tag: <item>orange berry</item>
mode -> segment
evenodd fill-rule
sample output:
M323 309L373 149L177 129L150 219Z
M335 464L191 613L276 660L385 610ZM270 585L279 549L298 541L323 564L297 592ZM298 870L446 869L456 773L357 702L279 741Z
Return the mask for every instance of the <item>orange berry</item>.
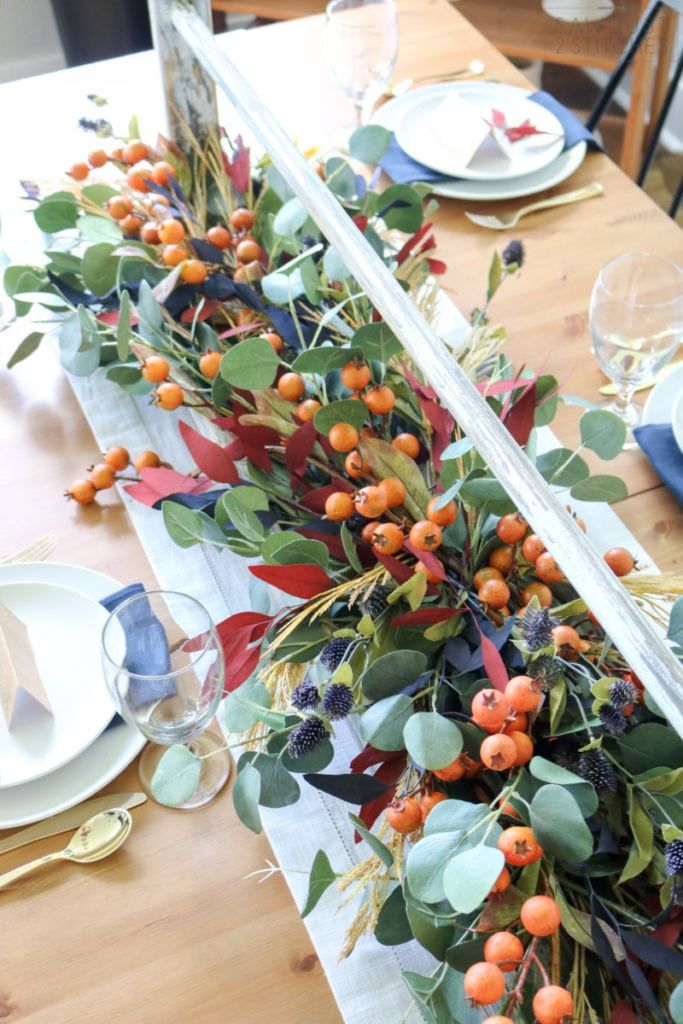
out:
M96 493L96 489L93 483L89 480L76 480L65 493L67 497L74 500L81 505L88 505L94 501Z
M164 186L168 186L170 177L175 177L175 169L172 164L166 161L158 161L152 165L150 177L157 185Z
M141 193L145 193L149 191L149 186L148 182L150 175L150 169L148 165L144 164L137 164L127 172L127 182L130 188Z
M521 907L520 915L523 926L530 934L539 937L546 937L555 932L560 925L561 917L558 905L551 897L544 895L536 895L526 900Z
M428 567L421 561L417 561L413 569L414 573L420 573L424 575L428 583L433 585L443 583L443 576L438 575Z
M482 961L471 966L467 971L464 977L463 984L465 992L474 1006L485 1005L490 1005L497 1002L504 995L506 988L505 974L496 965Z
M357 492L355 497L356 509L360 514L366 518L377 518L383 514L386 510L386 500L381 490L376 486L367 486Z
M298 373L292 372L287 372L280 377L277 383L277 390L281 397L289 401L298 402L303 396L305 392L305 384L304 380Z
M108 465L115 471L122 471L126 469L130 461L129 453L125 448L119 446L109 448L103 455L104 462Z
M532 582L526 586L522 592L522 601L526 604L530 603L535 596L542 607L551 607L553 600L553 594L549 587L545 584L537 582Z
M358 443L359 439L358 431L350 423L337 423L330 430L328 436L329 443L334 450L343 453L347 453L353 450Z
M252 212L245 208L241 207L233 210L230 216L230 221L233 229L237 231L248 230L252 228L254 221L254 216Z
M564 574L557 564L553 556L547 551L545 551L536 558L535 567L536 574L541 581L548 584L561 582L565 578Z
M199 360L199 369L202 374L209 379L213 379L218 375L222 358L222 353L215 351L209 349L203 353Z
M76 181L83 181L89 176L90 168L88 164L84 162L79 162L72 165L66 173Z
M396 399L395 394L391 388L385 385L379 385L371 388L363 395L363 399L369 410L374 413L380 415L385 415L389 413L394 406Z
M385 554L395 554L403 548L404 535L400 525L393 523L383 523L378 525L373 534L372 543L375 548Z
M355 391L363 390L371 380L371 372L369 367L366 363L358 364L352 361L346 364L341 371L341 382L348 388Z
M444 768L431 771L433 775L443 781L450 782L459 780L464 776L465 770L459 758L457 758Z
M367 543L371 543L375 532L380 524L375 521L371 521L364 525L361 530L361 539Z
M317 411L321 408L321 404L318 400L311 398L303 400L297 407L296 412L297 417L303 422L306 422L312 419Z
M574 1007L572 995L567 989L554 985L547 985L538 990L533 998L532 1009L538 1024L570 1024L574 1017Z
M573 627L565 625L560 625L553 628L551 632L553 639L556 654L565 660L571 661L576 659L579 653L586 651L590 646L587 642L582 640L577 631Z
M516 512L502 516L496 527L496 534L504 544L514 545L520 541L525 537L528 527L526 521Z
M218 225L208 229L206 237L208 242L213 245L222 250L228 249L232 243L232 236L230 232L226 227Z
M431 552L437 549L440 545L442 541L442 532L440 527L429 520L420 520L411 527L409 538L413 547L420 551L427 551Z
M117 220L120 220L128 215L132 210L132 203L126 197L119 195L111 197L106 204L107 209L111 217Z
M618 577L626 576L634 570L635 566L635 560L632 554L623 548L617 547L609 550L604 554L604 560L607 564Z
M162 221L158 229L160 241L165 245L169 245L179 243L185 239L186 232L184 226L180 220L171 217Z
M471 708L471 718L487 732L492 734L498 732L504 725L509 713L508 703L501 692L492 688L487 688L478 692L473 698Z
M516 746L516 755L513 763L513 767L520 767L528 763L533 755L534 748L532 740L525 732L514 730L507 734Z
M514 1024L511 1018L501 1015L493 1015L495 1016L490 1016L485 1019L481 1024Z
M526 826L512 826L505 829L498 840L497 847L504 855L506 863L513 866L523 866L537 861L543 856L543 852L534 835L532 829Z
M503 576L500 570L492 566L486 566L477 571L473 578L473 585L479 591L485 582L493 579L498 580L502 580Z
M149 245L156 245L160 242L157 224L153 221L148 221L141 226L140 233L140 237L143 242Z
M504 729L506 733L510 734L515 731L522 732L526 732L528 725L528 718L526 714L511 708L510 713L506 722Z
M202 261L194 259L189 259L182 268L181 273L181 277L184 282L193 285L198 285L204 282L207 277L207 269L205 265Z
M128 214L119 220L119 225L124 235L128 237L137 237L144 222L142 218L135 214Z
M420 441L416 436L410 433L405 432L397 435L391 442L393 447L414 459L417 458L420 451Z
M489 567L497 568L504 576L508 574L512 568L513 562L513 548L507 545L505 545L492 550L488 558L488 563Z
M123 147L120 146L113 149L110 154L110 159L116 161L122 161L123 157Z
M510 598L510 591L507 585L503 580L489 579L482 586L478 591L478 597L481 602L487 605L494 610L501 609L506 606Z
M428 816L435 805L447 799L447 797L445 793L438 791L432 791L432 792L421 795L419 802L422 816L422 821L425 822Z
M513 711L524 713L534 711L538 708L541 697L541 680L524 675L511 678L505 688L505 699Z
M501 813L509 817L516 819L520 819L520 814L511 802L507 801L501 806Z
M156 453L150 450L144 450L135 457L134 462L135 469L139 472L142 468L156 468L160 466L160 458Z
M275 351L279 353L284 348L284 342L280 335L274 332L267 332L262 335Z
M95 465L89 474L89 479L97 491L108 489L112 487L115 481L115 471L110 465L105 462Z
M427 507L426 516L428 520L440 527L447 527L457 519L458 507L454 501L450 501L444 506L438 509L435 507L440 498L437 496L429 501Z
M142 364L141 371L143 378L150 382L159 383L166 380L170 370L170 366L167 360L161 356L151 355L146 358Z
M537 534L533 533L526 537L522 545L522 553L525 559L534 565L538 558L545 550L545 546L540 538Z
M123 148L121 155L123 161L129 164L135 164L147 158L149 154L148 146L141 140L137 139L129 141Z
M517 755L517 748L515 743L509 736L502 733L497 733L486 737L482 742L480 749L480 759L488 768L497 771L504 771L513 766Z
M243 263L248 264L261 259L263 255L261 248L255 240L251 238L245 238L237 244L235 251L238 260Z
M155 392L155 398L156 404L167 411L171 411L176 409L182 405L184 398L182 389L177 383L168 381L159 385Z
M405 797L392 802L386 812L386 817L389 824L395 831L406 835L415 831L422 823L422 813L418 801L411 797Z
M162 251L161 257L164 264L168 266L175 266L184 261L187 257L187 251L180 245L166 245Z
M99 168L105 165L108 161L109 157L103 149L98 149L90 152L88 155L88 162L92 168Z
M483 764L473 758L465 752L460 755L460 760L464 769L464 776L467 780L473 778L480 774L483 770Z
M511 884L511 876L507 868L504 867L493 886L489 895L501 895Z
M516 970L524 956L524 947L520 939L510 932L503 931L492 934L486 941L483 950L484 958L487 962L496 964L505 973Z
M378 485L385 497L388 508L394 508L403 504L407 495L406 487L400 479L393 477L389 477L381 480Z
M255 260L245 264L239 263L235 271L233 277L234 280L241 283L251 283L260 280L264 275L264 271L259 261Z
M364 464L358 451L354 448L346 457L344 465L348 475L354 479L358 479L367 472L367 468Z
M346 492L339 491L333 493L328 496L325 502L325 512L328 518L333 521L343 521L349 519L353 514L355 509L353 497Z

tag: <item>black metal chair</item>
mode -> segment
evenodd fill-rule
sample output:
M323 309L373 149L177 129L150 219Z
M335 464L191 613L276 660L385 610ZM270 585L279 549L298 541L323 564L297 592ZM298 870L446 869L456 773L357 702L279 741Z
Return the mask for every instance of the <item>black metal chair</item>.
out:
M651 0L643 14L604 89L587 118L586 125L593 132L613 98L617 89L661 12L668 7L679 14L683 14L683 0ZM655 121L650 127L648 140L636 180L638 184L642 185L652 164L666 120L674 100L678 85L683 75L683 50L678 57L670 82ZM669 214L675 216L683 200L683 178L674 197Z

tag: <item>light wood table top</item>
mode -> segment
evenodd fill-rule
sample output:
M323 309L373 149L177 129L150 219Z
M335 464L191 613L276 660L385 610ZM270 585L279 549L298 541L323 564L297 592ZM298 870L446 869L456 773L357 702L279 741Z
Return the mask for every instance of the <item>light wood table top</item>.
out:
M212 1024L336 1024L341 1018L283 879L278 876L259 886L243 877L271 856L266 838L254 836L237 822L228 796L192 815L147 804L134 810L135 828L129 844L111 858L91 867L59 866L36 874L1 895L0 1020L30 1024L165 1024L170 1020ZM566 390L595 400L602 378L589 351L587 306L598 267L619 252L636 249L681 258L681 231L605 156L592 153L570 183L573 188L597 179L605 186L605 198L536 215L513 233L526 244L527 259L519 279L508 282L491 309L492 317L508 326L510 357L556 374ZM0 513L1 556L53 529L60 541L52 558L87 565L127 582L154 578L121 503L112 491L84 511L62 501L61 490L91 462L97 447L52 352L47 348L11 372L0 371L0 457L5 485ZM79 158L78 137L70 131L89 91L104 93L141 112L147 133L158 127L159 89L153 56L140 54L1 87L0 106L3 138L18 140L0 166L0 193L9 249L22 240L11 181ZM321 57L323 19L314 17L224 37L226 46L257 72L261 89L286 126L306 142L342 139L353 127L353 108L338 92ZM443 0L399 0L402 47L395 78L450 70L478 57L502 81L524 84L523 77ZM680 568L683 557L683 511L659 484L643 456L629 451L616 463L632 494L616 509L663 569ZM440 248L449 268L443 283L464 313L479 303L491 254L510 237L476 228L463 216L464 204L444 200L436 218ZM61 837L4 855L0 867L5 870L58 846ZM575 437L577 410L567 408L559 418L558 432L566 442ZM138 789L133 766L109 787L112 792ZM515 204L479 204L483 212L514 208ZM14 344L3 334L0 345L7 356Z

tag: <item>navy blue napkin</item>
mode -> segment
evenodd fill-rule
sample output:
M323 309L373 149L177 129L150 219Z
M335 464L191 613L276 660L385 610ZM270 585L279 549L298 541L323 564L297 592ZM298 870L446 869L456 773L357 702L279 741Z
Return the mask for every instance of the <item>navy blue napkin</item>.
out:
M417 182L429 183L461 180L438 172L416 161L403 151L394 136L379 164L394 183L403 184ZM529 99L551 112L561 122L565 135L565 149L571 148L579 142L584 141L594 148L601 149L600 145L577 116L549 94L542 90L529 96Z
M674 437L672 428L668 423L643 425L635 429L634 434L636 441L651 463L665 485L683 506L683 456Z
M171 670L167 639L162 625L153 613L151 606L147 600L136 602L121 612L119 618L125 634L126 648L123 664L128 671L138 676L162 676ZM158 700L175 694L176 688L172 679L161 679L131 678L128 699L132 708L137 709ZM138 583L129 585L101 600L100 603L107 611L111 612L136 594L144 593L144 585ZM108 728L120 721L120 717L115 715Z

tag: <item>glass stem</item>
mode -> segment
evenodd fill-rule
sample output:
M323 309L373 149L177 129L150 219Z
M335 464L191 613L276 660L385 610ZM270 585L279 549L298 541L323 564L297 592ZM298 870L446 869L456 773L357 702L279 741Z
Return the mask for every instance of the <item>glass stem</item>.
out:
M617 410L621 413L623 413L630 409L635 388L626 386L618 388L615 397L615 405Z
M355 100L354 103L356 114L356 123L357 127L361 127L364 122L364 102L361 98L361 100Z

